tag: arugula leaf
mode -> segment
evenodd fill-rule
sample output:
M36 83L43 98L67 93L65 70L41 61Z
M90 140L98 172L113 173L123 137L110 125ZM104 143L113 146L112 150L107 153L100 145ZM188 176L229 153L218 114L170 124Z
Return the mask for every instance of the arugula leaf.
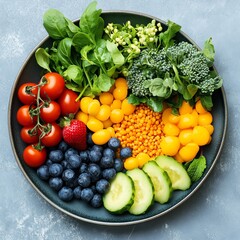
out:
M107 75L103 73L99 73L101 74L95 79L96 85L100 90L101 91L105 91L103 92L109 91L112 86L114 83L114 79L113 79Z
M50 56L45 49L41 48L38 48L35 53L35 57L38 64L40 66L50 72L51 72L49 64L50 64Z
M200 101L201 99L201 103L206 110L211 111L212 107L213 107L212 96L206 95L202 96L201 95Z
M176 33L180 31L181 27L181 26L169 20L167 23L168 27L169 28L165 31L160 33L159 38L160 43L163 43L163 46L166 48L170 47L174 42L173 38L176 34Z
M201 178L206 167L206 159L203 155L198 158L194 159L187 167L186 169L189 176L192 182L196 182L197 181Z

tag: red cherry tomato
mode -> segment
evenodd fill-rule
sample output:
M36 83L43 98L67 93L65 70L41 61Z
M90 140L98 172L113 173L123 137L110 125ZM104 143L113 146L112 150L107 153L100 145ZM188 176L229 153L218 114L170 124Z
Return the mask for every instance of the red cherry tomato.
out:
M74 114L78 112L79 108L80 108L79 101L76 101L76 99L78 96L75 92L69 89L65 89L58 100L58 102L60 106L61 110L61 114L64 116L66 116L72 113Z
M30 145L26 147L23 152L23 159L26 164L31 167L38 167L40 166L46 161L47 153L46 149L44 148L41 150L36 149L35 146L31 145Z
M20 125L25 126L31 126L35 124L36 122L36 117L34 117L32 118L30 114L30 109L33 108L29 106L31 105L24 105L20 107L17 112L17 120Z
M45 74L43 78L46 79L47 83L41 87L40 92L41 97L45 99L50 98L51 100L55 100L56 99L61 95L63 91L65 86L65 82L63 77L59 74L54 72L50 72L50 73Z
M31 128L32 130L34 126L25 126L27 127L23 127L20 132L21 139L26 143L31 144L37 143L38 141L38 134L31 134L30 132Z
M30 82L28 83L26 83L22 84L18 90L18 97L21 102L26 105L29 105L35 102L37 94L38 89L36 88L37 84ZM27 89L30 88L32 89Z
M61 111L60 107L58 103L54 101L50 101L46 106L41 107L40 112L40 117L45 123L49 123L54 122L58 119L61 113Z
M53 147L57 145L62 139L62 128L56 123L51 123L52 127L51 126L51 131L42 138L41 139L42 144L47 147Z

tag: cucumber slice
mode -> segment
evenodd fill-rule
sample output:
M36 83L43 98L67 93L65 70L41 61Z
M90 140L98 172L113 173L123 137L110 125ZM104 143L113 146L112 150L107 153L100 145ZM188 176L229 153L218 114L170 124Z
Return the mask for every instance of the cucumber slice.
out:
M154 201L154 190L153 185L150 178L149 177L145 172L140 169L136 168L137 169L130 170L125 173L129 176L130 176L134 183L135 191L134 202L129 211L131 214L138 215L145 213L150 206L151 206Z
M161 155L163 156L158 156L155 160L158 165L167 172L171 180L173 189L176 190L187 190L191 185L191 181L189 176L187 172L181 163L177 162L174 158L167 156L165 156Z
M134 194L135 190L134 188L134 184L132 180L129 176L124 173L120 172L118 172L115 177L110 183L110 188L108 192L103 196L103 204L105 208L109 211L113 213L119 214L124 212L128 210L132 205L134 201Z
M172 188L170 179L168 175L165 171L161 169L155 161L150 161L145 164L144 165L142 169L148 174L153 184L155 192L155 201L161 203L161 204L165 203L170 199L172 192Z

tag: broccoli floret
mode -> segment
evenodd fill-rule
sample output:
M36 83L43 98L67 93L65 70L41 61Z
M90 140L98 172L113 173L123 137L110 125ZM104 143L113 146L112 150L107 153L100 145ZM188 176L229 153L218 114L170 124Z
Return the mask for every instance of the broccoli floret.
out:
M159 51L155 48L150 48L142 50L138 58L134 59L132 64L128 71L127 76L128 86L129 88L135 96L143 97L148 96L152 96L151 92L146 88L143 85L144 81L153 79L159 77L163 77L165 73L170 71L171 67L170 63L166 61L167 57L166 56L166 52L164 51Z
M222 85L222 79L218 76L217 76L213 78L209 76L209 77L210 78L206 79L199 84L200 93L204 95L212 95L214 91L221 87Z

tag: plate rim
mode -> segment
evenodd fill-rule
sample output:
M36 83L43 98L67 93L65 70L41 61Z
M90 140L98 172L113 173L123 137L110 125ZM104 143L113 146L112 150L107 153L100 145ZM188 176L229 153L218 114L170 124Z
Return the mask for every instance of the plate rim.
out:
M21 172L38 194L53 207L61 212L78 220L94 224L109 226L116 226L133 225L149 221L157 218L164 215L173 210L179 206L184 202L190 198L200 187L212 171L221 153L223 148L227 130L228 126L228 108L227 99L224 87L223 85L220 89L223 100L224 114L224 126L222 134L222 138L220 142L219 148L207 172L192 191L186 196L178 202L169 208L159 213L149 217L138 220L129 221L121 222L109 222L91 219L79 216L70 212L59 206L48 198L46 195L41 192L29 177L23 167L21 163L15 148L14 144L12 131L11 126L11 122L12 118L11 114L13 97L17 83L25 67L37 49L39 47L46 41L49 39L49 36L47 35L33 48L25 59L18 72L15 79L12 85L8 103L8 131L12 150L14 154L15 160L21 170ZM163 24L167 24L167 22L157 17L144 13L136 11L120 10L105 10L100 14L129 14L134 15L141 16L153 19ZM198 48L201 49L191 37L181 30L178 32L182 35ZM213 66L214 70L218 73L218 72L214 65ZM78 19L72 21L74 22L79 21L79 17Z

